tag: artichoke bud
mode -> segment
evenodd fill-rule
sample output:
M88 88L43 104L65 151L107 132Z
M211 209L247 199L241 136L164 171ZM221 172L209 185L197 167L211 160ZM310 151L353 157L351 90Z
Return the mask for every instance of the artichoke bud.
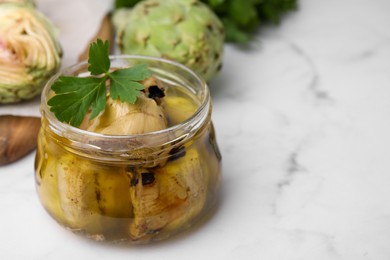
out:
M40 93L47 80L60 68L62 52L58 39L57 29L54 26L47 18L30 6L13 3L4 3L0 5L0 103L9 103L32 98Z
M223 24L216 15L207 5L195 0L144 0L135 5L133 9L120 9L114 13L113 19L113 23L117 33L116 43L117 43L121 52L127 54L133 54L160 57L176 61L185 65L193 70L207 81L214 77L221 68L223 52L224 34Z

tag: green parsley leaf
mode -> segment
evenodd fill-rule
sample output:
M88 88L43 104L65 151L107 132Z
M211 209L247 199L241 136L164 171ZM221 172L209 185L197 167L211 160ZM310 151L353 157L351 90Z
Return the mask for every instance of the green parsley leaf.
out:
M97 42L91 44L89 49L88 70L93 76L87 77L60 76L53 84L51 88L57 94L47 101L50 108L59 121L64 122L76 127L80 126L86 114L91 111L90 119L94 118L104 111L106 104L106 96L107 88L106 83L110 81L109 91L111 98L118 99L123 102L134 103L139 95L144 86L139 82L151 76L151 71L148 69L146 64L141 64L128 68L118 69L109 73L110 66L109 53L109 42L98 39Z
M103 81L101 81L97 88L97 92L91 105L92 107L92 111L90 116L90 120L93 119L100 114L100 112L104 111L106 104L106 87L105 80Z
M97 39L97 41L92 43L91 44L89 48L89 54L88 63L90 64L88 68L92 75L97 75L105 73L108 73L109 67L110 69L109 50L109 41L107 41L103 42L101 39Z
M105 78L82 78L62 76L53 84L52 89L57 94L48 101L48 105L52 107L50 109L61 122L65 122L70 124L73 126L79 126L81 123L91 104L98 99L98 95L101 90L102 84L104 88L104 107L105 105ZM93 107L96 113L97 108ZM104 108L98 112L100 112L105 109ZM97 105L101 105L98 102Z
M152 75L150 71L150 70L147 69L147 65L145 64L139 64L132 67L117 70L111 73L110 76L115 75L118 79L118 77L124 80L127 79L127 80L136 81L141 81L151 76Z
M110 92L110 94L113 99L117 99L119 98L121 102L127 102L133 104L134 104L139 94L140 89L141 91L145 87L141 84L136 82L130 82L126 84L130 86L133 88L130 88L123 84L124 82L119 80L119 81L114 77L112 77L111 87Z

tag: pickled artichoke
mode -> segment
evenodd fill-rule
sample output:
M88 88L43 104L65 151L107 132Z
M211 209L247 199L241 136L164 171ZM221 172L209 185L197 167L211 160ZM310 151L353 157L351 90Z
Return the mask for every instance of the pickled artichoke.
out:
M7 103L16 102L21 100L30 99L40 93L45 83L60 67L62 52L58 39L57 30L51 22L46 17L30 6L13 3L2 3L0 6L0 103Z
M132 208L131 206L128 186L128 178L124 169L109 167L97 166L92 163L81 160L70 155L63 155L58 162L56 170L59 199L62 211L62 218L66 220L69 225L72 229L82 229L87 230L91 234L99 234L105 224L104 219L100 216L125 218L132 216Z
M207 179L202 170L197 151L193 149L187 149L186 155L176 160L168 162L164 167L153 169L136 169L130 172L132 179L132 186L130 190L132 204L134 208L134 222L130 225L129 234L134 239L149 237L162 230L167 231L176 229L186 223L200 213L204 206L206 199L206 195Z
M114 100L108 96L107 101L107 107L105 111L96 118L90 121L84 121L84 123L81 127L89 131L109 135L124 135L141 134L161 130L167 127L166 119L161 107L157 105L155 101L142 95L138 97L136 103L132 104L121 102L118 100Z
M224 33L223 25L216 15L204 4L195 0L146 0L140 2L132 9L121 9L116 12L113 19L117 34L116 41L122 53L161 57L173 60L183 64L195 71L207 81L214 77L221 68L222 64Z
M52 133L45 119L39 138L36 168L37 189L44 206L55 219L65 226L76 232L81 232L96 240L127 240L139 243L162 239L190 226L207 210L212 198L210 192L218 183L219 161L211 151L213 151L209 138L211 130L208 126L183 143L178 140L172 141L170 136L155 148L152 135L145 139L140 138L137 142L141 142L141 148L146 147L150 150L129 151L129 156L134 153L142 159L140 164L125 160L118 164L89 158L88 155L81 156L65 145L66 140L55 141L50 137ZM198 106L192 95L179 87L160 82L154 76L140 82L146 87L140 94L134 104L125 103L112 99L108 93L106 99L106 109L93 119L87 114L79 128L91 132L118 137L118 135L141 135L162 130L180 123L195 113ZM118 145L115 141L111 145Z

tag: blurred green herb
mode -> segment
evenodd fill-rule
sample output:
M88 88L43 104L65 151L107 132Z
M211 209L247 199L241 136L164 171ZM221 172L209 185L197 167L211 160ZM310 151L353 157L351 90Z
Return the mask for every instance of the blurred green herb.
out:
M284 14L291 10L295 10L298 4L298 0L200 0L207 4L218 16L224 24L226 36L225 41L232 42L245 43L250 41L254 32L261 26L268 23L278 24ZM142 0L115 0L115 8L131 7Z

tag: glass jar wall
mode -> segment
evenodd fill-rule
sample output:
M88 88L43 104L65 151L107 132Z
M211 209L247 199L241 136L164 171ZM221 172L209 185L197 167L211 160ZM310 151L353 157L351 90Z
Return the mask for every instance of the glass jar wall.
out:
M42 205L55 220L66 228L96 240L125 241L136 243L147 243L151 241L164 239L188 228L205 215L215 205L221 171L221 157L217 146L214 129L211 120L211 103L207 86L203 80L186 68L178 64L162 59L123 55L111 57L112 68L120 68L146 62L154 75L164 86L165 96L162 104L167 117L168 128L154 132L135 135L105 135L87 131L59 122L50 111L46 101L52 96L51 86L59 75L83 76L87 70L88 63L81 63L64 70L49 81L43 92L41 110L42 120L35 165L36 188Z

